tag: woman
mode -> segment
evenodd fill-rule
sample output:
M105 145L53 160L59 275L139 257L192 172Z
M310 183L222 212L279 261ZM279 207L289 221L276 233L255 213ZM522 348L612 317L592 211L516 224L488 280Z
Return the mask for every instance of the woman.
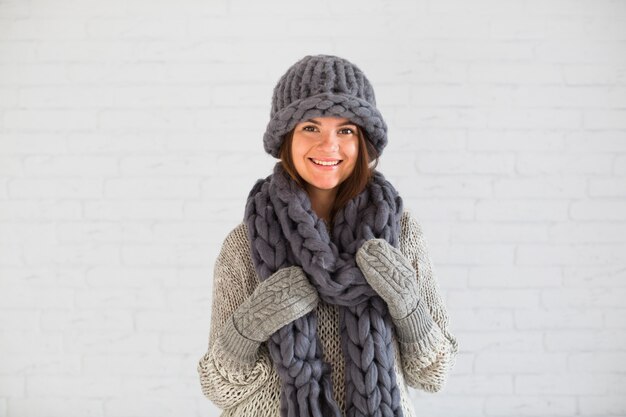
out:
M457 339L448 331L448 315L435 281L420 226L408 212L403 212L402 199L392 185L374 168L387 140L387 126L376 107L373 87L359 68L346 60L329 54L304 57L287 70L274 89L270 121L264 136L264 149L279 160L270 176L257 181L248 196L243 222L233 229L226 238L215 265L211 327L208 352L200 359L198 370L204 394L224 411L222 416L322 417L331 416L414 416L406 385L434 393L441 388L458 350Z

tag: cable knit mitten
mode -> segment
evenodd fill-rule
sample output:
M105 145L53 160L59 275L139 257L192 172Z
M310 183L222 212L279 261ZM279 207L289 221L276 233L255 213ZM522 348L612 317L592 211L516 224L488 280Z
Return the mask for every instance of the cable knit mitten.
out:
M268 340L271 335L287 324L307 314L317 306L319 299L317 291L309 281L302 268L298 266L291 266L277 271L268 278L260 283L253 292L234 312L230 319L225 324L217 344L226 352L230 354L231 361L253 362L260 343Z
M314 309L318 302L317 290L310 284L308 279L301 267L293 266L281 269L259 284L251 296L235 311L233 319L236 328L246 338L260 342L265 341L274 333L282 327Z
M385 239L370 239L363 244L356 254L356 261L365 278L370 285L379 295L386 302L399 334L404 341L412 341L421 339L429 332L434 322L425 304L419 293L416 272L409 261L403 255L400 250L392 246Z
M387 304L391 315L395 320L404 318L414 311L419 301L416 277L416 272L407 259L384 239L372 239L365 242L358 251L356 255L356 261L368 282Z

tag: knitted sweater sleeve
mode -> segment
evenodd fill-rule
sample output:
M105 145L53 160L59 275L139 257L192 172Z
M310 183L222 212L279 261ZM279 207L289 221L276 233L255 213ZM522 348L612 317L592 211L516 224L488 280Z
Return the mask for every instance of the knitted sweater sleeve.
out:
M409 228L404 232L406 253L410 255L412 264L417 273L419 292L426 308L421 308L421 314L430 315L419 321L428 322L432 319L434 323L426 334L422 335L417 341L407 342L400 338L399 343L403 369L406 381L409 386L429 392L438 392L443 386L450 368L454 366L458 347L456 337L449 331L449 316L440 292L438 283L434 275L426 241L419 222L407 212L403 227Z
M216 261L214 269L212 310L208 349L199 362L197 367L203 394L220 408L227 409L240 403L259 389L269 378L271 371L271 361L265 344L253 343L246 339L229 343L241 346L241 350L235 356L224 347L223 340L238 334L228 329L233 313L253 291L257 281L254 269L246 263L251 263L245 227L241 224L227 235Z

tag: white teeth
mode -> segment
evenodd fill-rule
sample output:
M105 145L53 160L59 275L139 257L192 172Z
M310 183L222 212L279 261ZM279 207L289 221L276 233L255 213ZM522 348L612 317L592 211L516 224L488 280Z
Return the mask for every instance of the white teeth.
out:
M311 158L314 162L315 163L319 165L329 166L333 166L338 164L340 162L339 160L330 162L332 161L325 162L327 161L322 161Z

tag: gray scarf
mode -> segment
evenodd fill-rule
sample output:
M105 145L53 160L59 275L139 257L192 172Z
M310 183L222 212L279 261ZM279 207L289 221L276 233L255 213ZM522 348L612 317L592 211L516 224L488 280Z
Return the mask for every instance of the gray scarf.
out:
M395 188L378 171L361 193L347 203L335 216L332 237L328 233L325 223L313 212L307 192L297 185L278 161L271 176L258 180L250 192L246 204L245 217L252 250L252 259L260 279L264 280L280 269L294 265L301 266L323 301L339 306L341 340L345 361L346 417L374 416L402 417L400 394L394 369L394 351L391 338L392 322L385 303L367 283L355 261L355 254L364 242L370 239L383 238L396 248L399 240L399 222L402 211L402 200ZM340 417L341 413L333 395L330 364L324 361L321 343L317 335L317 317L314 311L285 326L271 336L267 343L272 360L281 379L281 417Z

